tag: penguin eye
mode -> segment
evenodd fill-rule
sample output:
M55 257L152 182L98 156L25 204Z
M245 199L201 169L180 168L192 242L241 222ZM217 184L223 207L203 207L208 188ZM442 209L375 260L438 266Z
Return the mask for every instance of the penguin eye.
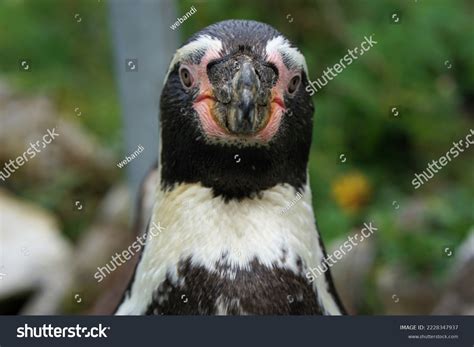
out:
M189 69L185 67L181 67L179 71L179 74L181 82L186 88L190 88L193 84L194 83L194 79Z
M301 79L299 75L295 75L290 81L288 85L288 92L289 94L293 94L297 89L300 83Z

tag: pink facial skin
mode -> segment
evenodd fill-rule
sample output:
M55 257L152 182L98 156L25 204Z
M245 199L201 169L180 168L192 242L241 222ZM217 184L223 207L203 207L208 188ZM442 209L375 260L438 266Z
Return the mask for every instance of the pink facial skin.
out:
M199 65L186 65L194 77L194 81L200 81L199 88L199 94L194 103L193 107L199 116L202 128L207 136L229 141L242 139L243 138L232 134L222 127L214 117L211 110L215 101L212 91L212 87L207 75L207 65L210 61L219 57L219 53L215 51L208 51L202 59ZM287 69L283 62L281 54L276 51L270 53L266 61L273 63L277 68L279 72L279 78L276 84L272 89L272 97L269 121L263 129L254 135L248 137L247 140L263 143L268 143L278 131L282 117L286 109L284 102L284 93L290 80L296 73Z
M194 77L194 81L200 81L199 88L199 94L194 103L193 107L199 116L201 124L205 133L211 137L225 138L230 135L226 130L219 126L217 122L212 115L211 109L215 101L212 91L212 87L207 74L207 66L210 61L221 57L218 51L208 50L198 65L186 65Z

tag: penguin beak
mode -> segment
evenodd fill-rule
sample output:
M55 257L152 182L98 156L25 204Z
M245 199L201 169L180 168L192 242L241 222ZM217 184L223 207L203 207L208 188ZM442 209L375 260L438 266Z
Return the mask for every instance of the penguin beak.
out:
M237 134L253 134L259 130L259 126L262 122L261 113L257 111L257 104L258 92L261 88L260 82L255 70L250 62L244 61L232 80L232 99L227 116L226 123L228 130L232 133Z
M213 117L216 121L227 133L241 137L252 137L261 131L267 125L271 115L271 83L262 81L258 69L262 69L253 59L245 55L240 55L216 64L208 72L211 76L215 104L212 108Z

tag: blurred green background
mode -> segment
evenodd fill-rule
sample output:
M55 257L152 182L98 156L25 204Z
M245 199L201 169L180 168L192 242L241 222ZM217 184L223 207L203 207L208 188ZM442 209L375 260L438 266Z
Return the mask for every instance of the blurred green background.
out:
M182 40L211 23L229 18L254 19L271 24L294 42L305 55L312 81L321 76L326 68L334 64L371 34L378 44L348 67L313 96L316 107L310 169L313 200L320 230L326 243L346 237L351 230L360 228L363 222L373 221L379 230L373 241L376 245L375 262L364 285L364 301L358 308L359 313L384 313L382 299L376 295L376 275L388 266L401 266L412 279L429 278L434 284L441 283L452 265L442 253L446 245L458 247L474 224L474 165L472 149L467 150L441 170L434 178L416 191L411 184L414 174L423 171L428 163L446 153L455 141L464 138L474 126L474 3L468 0L452 1L439 0L387 1L372 0L352 1L297 1L211 0L207 1L179 1L178 14L183 15L194 5L198 12L180 26ZM121 122L105 0L99 5L93 0L69 1L24 1L6 0L0 7L0 78L26 94L41 93L51 98L63 117L74 118L104 146L113 150L117 158L122 158ZM64 209L65 194L81 189L81 178L73 173L69 178L48 183L41 187L35 187L35 182L8 182L8 188L19 196L38 203L59 215L65 233L74 243L94 216L92 212L79 220ZM106 189L123 178L118 171L102 187L92 191L89 200L100 199ZM34 63L32 73L18 73L18 59L28 57ZM73 17L76 12L86 19L79 30ZM81 104L81 111L90 117L73 117L76 106ZM411 217L410 210L421 204L423 212ZM389 111L394 105L401 111L397 118ZM390 16L396 12L400 23L394 23ZM177 19L170 18L170 25Z

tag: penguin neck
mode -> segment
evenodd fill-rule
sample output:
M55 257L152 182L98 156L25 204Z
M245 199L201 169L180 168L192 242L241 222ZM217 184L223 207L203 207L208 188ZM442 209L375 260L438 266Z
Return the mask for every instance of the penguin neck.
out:
M253 258L268 266L275 262L276 254L283 253L294 256L293 263L287 263L296 269L296 257L312 257L315 249L319 249L317 232L312 207L310 187L306 184L300 192L287 184L277 185L262 192L256 197L237 200L227 200L221 196L215 196L212 189L197 183L183 183L174 185L171 189L159 189L156 203L150 225L161 225L166 231L159 237L150 239L147 245L147 249L153 249L157 252L164 245L173 249L182 259L190 257L196 262L212 267L216 261L225 255L232 265L245 267Z
M213 196L220 197L227 201L251 199L276 186L291 186L295 190L301 192L307 181L307 167L309 146L306 141L299 145L292 145L286 142L276 140L270 145L243 147L220 144L210 143L200 137L199 140L192 138L181 139L177 144L174 132L172 137L165 125L162 132L163 140L160 156L160 183L161 189L169 191L184 183L190 184L199 183L204 187L211 188Z

